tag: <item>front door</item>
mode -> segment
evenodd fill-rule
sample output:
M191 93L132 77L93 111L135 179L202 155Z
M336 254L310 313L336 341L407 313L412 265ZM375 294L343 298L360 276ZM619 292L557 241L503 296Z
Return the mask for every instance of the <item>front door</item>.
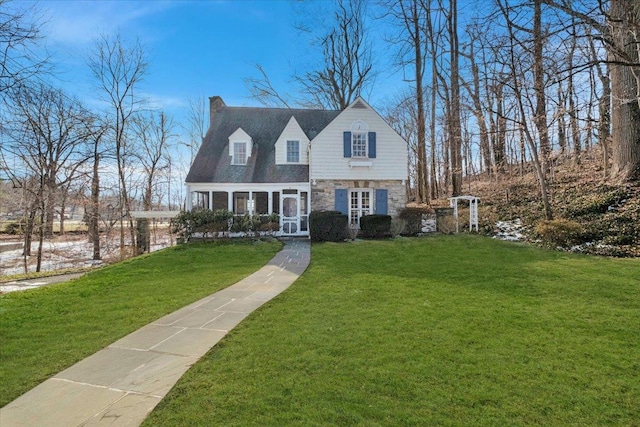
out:
M282 214L282 235L297 235L300 231L300 209L299 211L300 199L296 191L296 194L282 194L281 198Z

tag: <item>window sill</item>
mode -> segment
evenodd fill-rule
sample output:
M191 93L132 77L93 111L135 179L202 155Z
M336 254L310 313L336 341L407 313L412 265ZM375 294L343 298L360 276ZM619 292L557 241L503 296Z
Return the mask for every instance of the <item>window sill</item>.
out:
M356 167L368 167L370 168L373 164L374 163L370 160L363 160L365 159L359 160L353 160L353 159L349 161L349 165L351 168Z

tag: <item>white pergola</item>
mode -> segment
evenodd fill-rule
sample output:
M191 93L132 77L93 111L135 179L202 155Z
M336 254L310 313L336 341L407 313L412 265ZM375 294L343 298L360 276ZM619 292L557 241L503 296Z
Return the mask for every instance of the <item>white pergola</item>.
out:
M469 203L470 216L469 225L469 231L473 231L474 226L477 233L478 229L478 204L480 200L479 198L474 196L468 195L463 196L458 196L449 198L450 203L450 207L454 207L454 215L456 222L456 233L460 232L459 231L458 210L458 201L461 200L468 201Z

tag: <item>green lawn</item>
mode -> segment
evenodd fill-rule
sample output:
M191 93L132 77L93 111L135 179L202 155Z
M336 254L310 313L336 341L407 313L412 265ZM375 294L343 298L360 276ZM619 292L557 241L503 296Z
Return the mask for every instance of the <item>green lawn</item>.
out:
M270 243L260 242L246 242L195 244L179 246L110 266L91 273L75 281L34 290L10 293L0 296L0 406L4 405L44 380L122 337L162 316L234 283L257 270L272 258L282 245L275 241Z
M261 308L229 334L182 378L146 421L146 426L310 426L351 425L372 426L423 425L496 426L638 425L640 418L640 261L578 256L470 236L429 238L340 244L314 244L310 269L284 293Z

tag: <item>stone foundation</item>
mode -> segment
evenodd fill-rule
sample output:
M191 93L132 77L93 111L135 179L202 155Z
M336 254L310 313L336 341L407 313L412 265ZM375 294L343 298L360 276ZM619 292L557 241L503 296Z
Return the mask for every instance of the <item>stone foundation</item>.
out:
M360 188L383 189L387 189L388 214L394 217L398 215L399 211L406 206L406 195L405 184L400 180L372 180L368 181L364 180L318 180L311 183L311 211L331 210L335 210L335 189L356 189ZM375 206L375 199L372 205Z

